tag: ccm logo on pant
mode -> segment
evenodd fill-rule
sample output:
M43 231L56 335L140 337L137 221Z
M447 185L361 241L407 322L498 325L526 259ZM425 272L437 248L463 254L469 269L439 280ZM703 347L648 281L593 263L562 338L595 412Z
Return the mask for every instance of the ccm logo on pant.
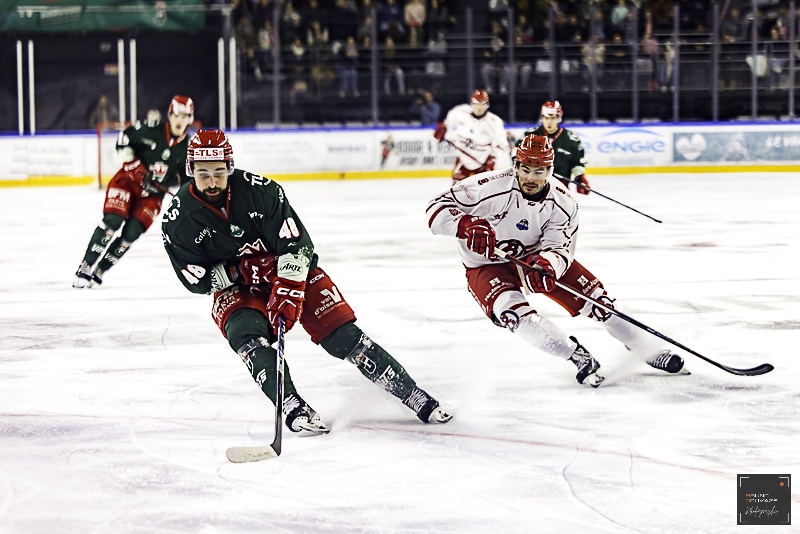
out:
M296 289L291 289L284 287L280 287L277 291L277 295L287 295L293 298L297 298L304 299L304 292Z

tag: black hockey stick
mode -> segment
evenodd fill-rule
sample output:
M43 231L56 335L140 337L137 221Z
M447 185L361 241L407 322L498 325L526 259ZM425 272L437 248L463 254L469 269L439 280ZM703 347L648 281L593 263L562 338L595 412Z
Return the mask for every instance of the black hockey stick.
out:
M744 376L753 376L765 374L773 370L774 366L767 363L748 369L740 369L726 366L702 355L629 316L604 304L600 301L585 295L558 281L553 279L556 286L579 298L591 303L607 311L661 339L729 373ZM526 269L540 271L545 276L553 278L551 274L544 272L538 265L530 265L506 253L499 249L495 248L494 252L496 256L510 261L516 265Z
M648 218L658 223L662 223L662 221L655 218L627 205L601 193L590 187L589 191L618 204L624 207ZM585 187L585 185L575 180L566 178L560 175L554 173L554 177L562 181L569 183L575 184L582 187Z
M283 418L283 405L284 397L283 393L284 379L284 347L285 323L283 315L279 315L278 320L277 345L277 372L275 414L275 436L273 442L268 446L234 447L227 449L226 455L230 462L237 463L251 462L278 457L281 453Z

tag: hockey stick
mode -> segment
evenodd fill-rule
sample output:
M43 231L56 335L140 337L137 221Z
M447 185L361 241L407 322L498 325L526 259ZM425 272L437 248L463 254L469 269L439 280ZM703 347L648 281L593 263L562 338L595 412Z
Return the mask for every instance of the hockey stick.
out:
M627 205L601 193L590 187L589 191L618 204L624 207L648 218L658 223L662 223L662 221L655 218ZM569 183L575 184L582 187L586 186L584 184L575 180L566 178L560 175L554 173L554 177L562 181Z
M604 304L600 301L585 295L560 282L536 265L530 265L510 255L495 247L494 252L496 256L507 260L525 269L540 271L543 275L552 278L556 286L579 298L591 303L607 311L661 339L729 373L744 376L753 376L765 374L773 370L774 366L767 363L748 369L740 369L726 366L706 357L629 316Z
M278 457L281 453L283 419L284 353L284 346L285 324L283 315L279 315L278 320L277 345L277 376L275 410L275 436L273 442L268 446L234 447L227 449L226 454L229 461L237 463L251 462Z

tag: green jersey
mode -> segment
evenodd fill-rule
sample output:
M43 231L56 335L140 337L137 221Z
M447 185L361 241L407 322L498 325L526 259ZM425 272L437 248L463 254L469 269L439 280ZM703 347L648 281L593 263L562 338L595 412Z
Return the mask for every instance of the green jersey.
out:
M128 148L132 150L135 156L143 163L145 168L153 170L153 166L161 164L166 165L166 173L161 176L161 172L156 172L157 180L164 189L168 189L170 186L183 183L187 181L185 173L186 155L188 144L188 137L186 133L176 138L171 135L169 124L158 121L150 123L139 121L134 125L127 127L119 136L116 147L118 151Z
M587 162L581 142L578 136L572 131L560 127L552 134L548 134L544 129L542 125L534 129L525 131L522 138L531 134L547 136L552 140L553 146L555 152L554 171L554 176L563 180L571 180L578 176L585 174L585 166ZM517 143L517 147L521 143L521 139Z
M165 247L178 277L186 288L194 293L212 293L230 286L229 266L238 265L241 257L252 254L275 253L278 257L278 277L304 281L308 272L316 267L317 258L309 235L291 206L281 186L269 179L236 168L228 180L227 199L221 206L213 205L200 198L193 183L183 184L162 217L162 235Z

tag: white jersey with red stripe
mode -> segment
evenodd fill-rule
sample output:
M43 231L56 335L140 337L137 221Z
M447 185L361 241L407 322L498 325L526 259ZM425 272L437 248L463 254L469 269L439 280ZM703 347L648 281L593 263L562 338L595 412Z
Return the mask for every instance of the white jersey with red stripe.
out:
M538 253L549 261L559 278L573 262L578 226L578 205L562 184L552 177L548 179L548 190L542 198L536 201L526 199L521 192L513 167L501 170L484 172L465 179L455 184L447 191L430 202L426 211L431 232L438 235L456 236L459 220L465 215L476 216L487 220L495 231L498 247L513 256L518 257ZM491 260L468 249L465 239L459 239L459 250L464 266L472 268L502 261L498 259Z
M494 156L498 167L503 167L510 163L510 151L503 120L489 111L479 118L474 117L470 104L463 104L455 107L449 111L444 121L447 129L444 138L454 146L461 164L467 169L472 170L478 169L484 165L490 156Z

